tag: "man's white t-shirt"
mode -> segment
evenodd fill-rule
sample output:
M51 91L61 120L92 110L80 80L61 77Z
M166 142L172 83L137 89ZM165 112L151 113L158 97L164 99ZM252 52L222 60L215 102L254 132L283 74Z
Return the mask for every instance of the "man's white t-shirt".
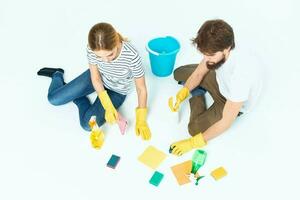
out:
M235 102L244 102L242 108L240 112L246 113L252 110L258 101L260 94L262 90L263 82L263 67L258 58L254 53L247 49L243 52L242 49L236 48L231 51L229 56L225 63L221 67L216 70L216 77L219 87L220 93L228 100Z

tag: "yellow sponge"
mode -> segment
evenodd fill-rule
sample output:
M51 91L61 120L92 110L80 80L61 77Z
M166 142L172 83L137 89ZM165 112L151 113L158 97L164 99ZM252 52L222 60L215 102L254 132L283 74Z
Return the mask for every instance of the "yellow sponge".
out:
M216 180L218 180L222 178L227 175L227 174L226 170L222 167L220 167L216 169L211 172L211 176Z

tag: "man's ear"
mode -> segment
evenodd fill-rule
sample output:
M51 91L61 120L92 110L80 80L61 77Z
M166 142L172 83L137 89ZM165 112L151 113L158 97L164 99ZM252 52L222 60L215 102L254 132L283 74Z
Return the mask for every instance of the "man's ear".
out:
M224 52L225 54L229 52L231 50L231 46L223 50L223 54Z
M224 48L224 53L228 53L231 49L231 46L229 47L225 49Z

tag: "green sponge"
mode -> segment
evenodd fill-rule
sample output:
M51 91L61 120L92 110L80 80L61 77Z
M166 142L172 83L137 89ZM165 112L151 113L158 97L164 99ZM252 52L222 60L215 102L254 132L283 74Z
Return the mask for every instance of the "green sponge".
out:
M157 171L155 171L155 172L149 181L149 183L155 186L158 186L162 180L164 176L163 174Z

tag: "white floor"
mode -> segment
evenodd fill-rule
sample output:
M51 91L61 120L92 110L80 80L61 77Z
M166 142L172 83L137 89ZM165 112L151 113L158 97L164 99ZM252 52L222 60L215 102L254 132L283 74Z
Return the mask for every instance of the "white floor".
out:
M185 198L218 199L299 199L299 142L298 116L299 110L299 27L299 4L296 0L282 1L187 1L168 0L164 1L105 1L65 2L54 0L46 2L33 0L23 1L1 0L0 11L0 85L1 89L0 178L0 199L6 200L15 199L70 199L74 200L135 198L150 199L181 199ZM167 153L169 144L177 140L187 137L187 124L189 116L189 107L187 103L182 106L180 123L176 123L167 106L168 97L175 95L179 87L171 76L164 78L155 77L150 70L145 44L151 38L162 35L172 35L178 38L182 46L175 66L198 62L202 57L191 44L190 40L204 21L213 18L222 18L232 25L239 40L250 45L256 49L266 71L266 86L260 103L255 111L238 119L231 129L210 143L205 149L208 153L207 163L201 170L206 176L197 187L192 184L179 187L169 167L191 158L192 152L178 158L170 155L157 170L166 175L158 188L148 183L153 171L139 163L137 158L147 146L152 145ZM60 66L64 68L66 81L70 81L87 68L86 52L87 34L92 24L103 21L110 22L124 35L128 37L141 53L146 71L149 94L149 116L148 121L153 134L152 140L146 143L134 135L134 109L137 103L136 92L130 94L120 110L130 121L129 129L124 137L119 134L117 127L105 126L106 140L103 149L96 151L90 147L88 133L84 132L79 125L77 109L72 103L57 108L49 104L46 97L50 79L36 76L37 70L41 67L53 67ZM223 165L228 170L228 177L216 182L209 176L210 170ZM112 153L121 156L121 161L115 170L108 169L105 165Z

